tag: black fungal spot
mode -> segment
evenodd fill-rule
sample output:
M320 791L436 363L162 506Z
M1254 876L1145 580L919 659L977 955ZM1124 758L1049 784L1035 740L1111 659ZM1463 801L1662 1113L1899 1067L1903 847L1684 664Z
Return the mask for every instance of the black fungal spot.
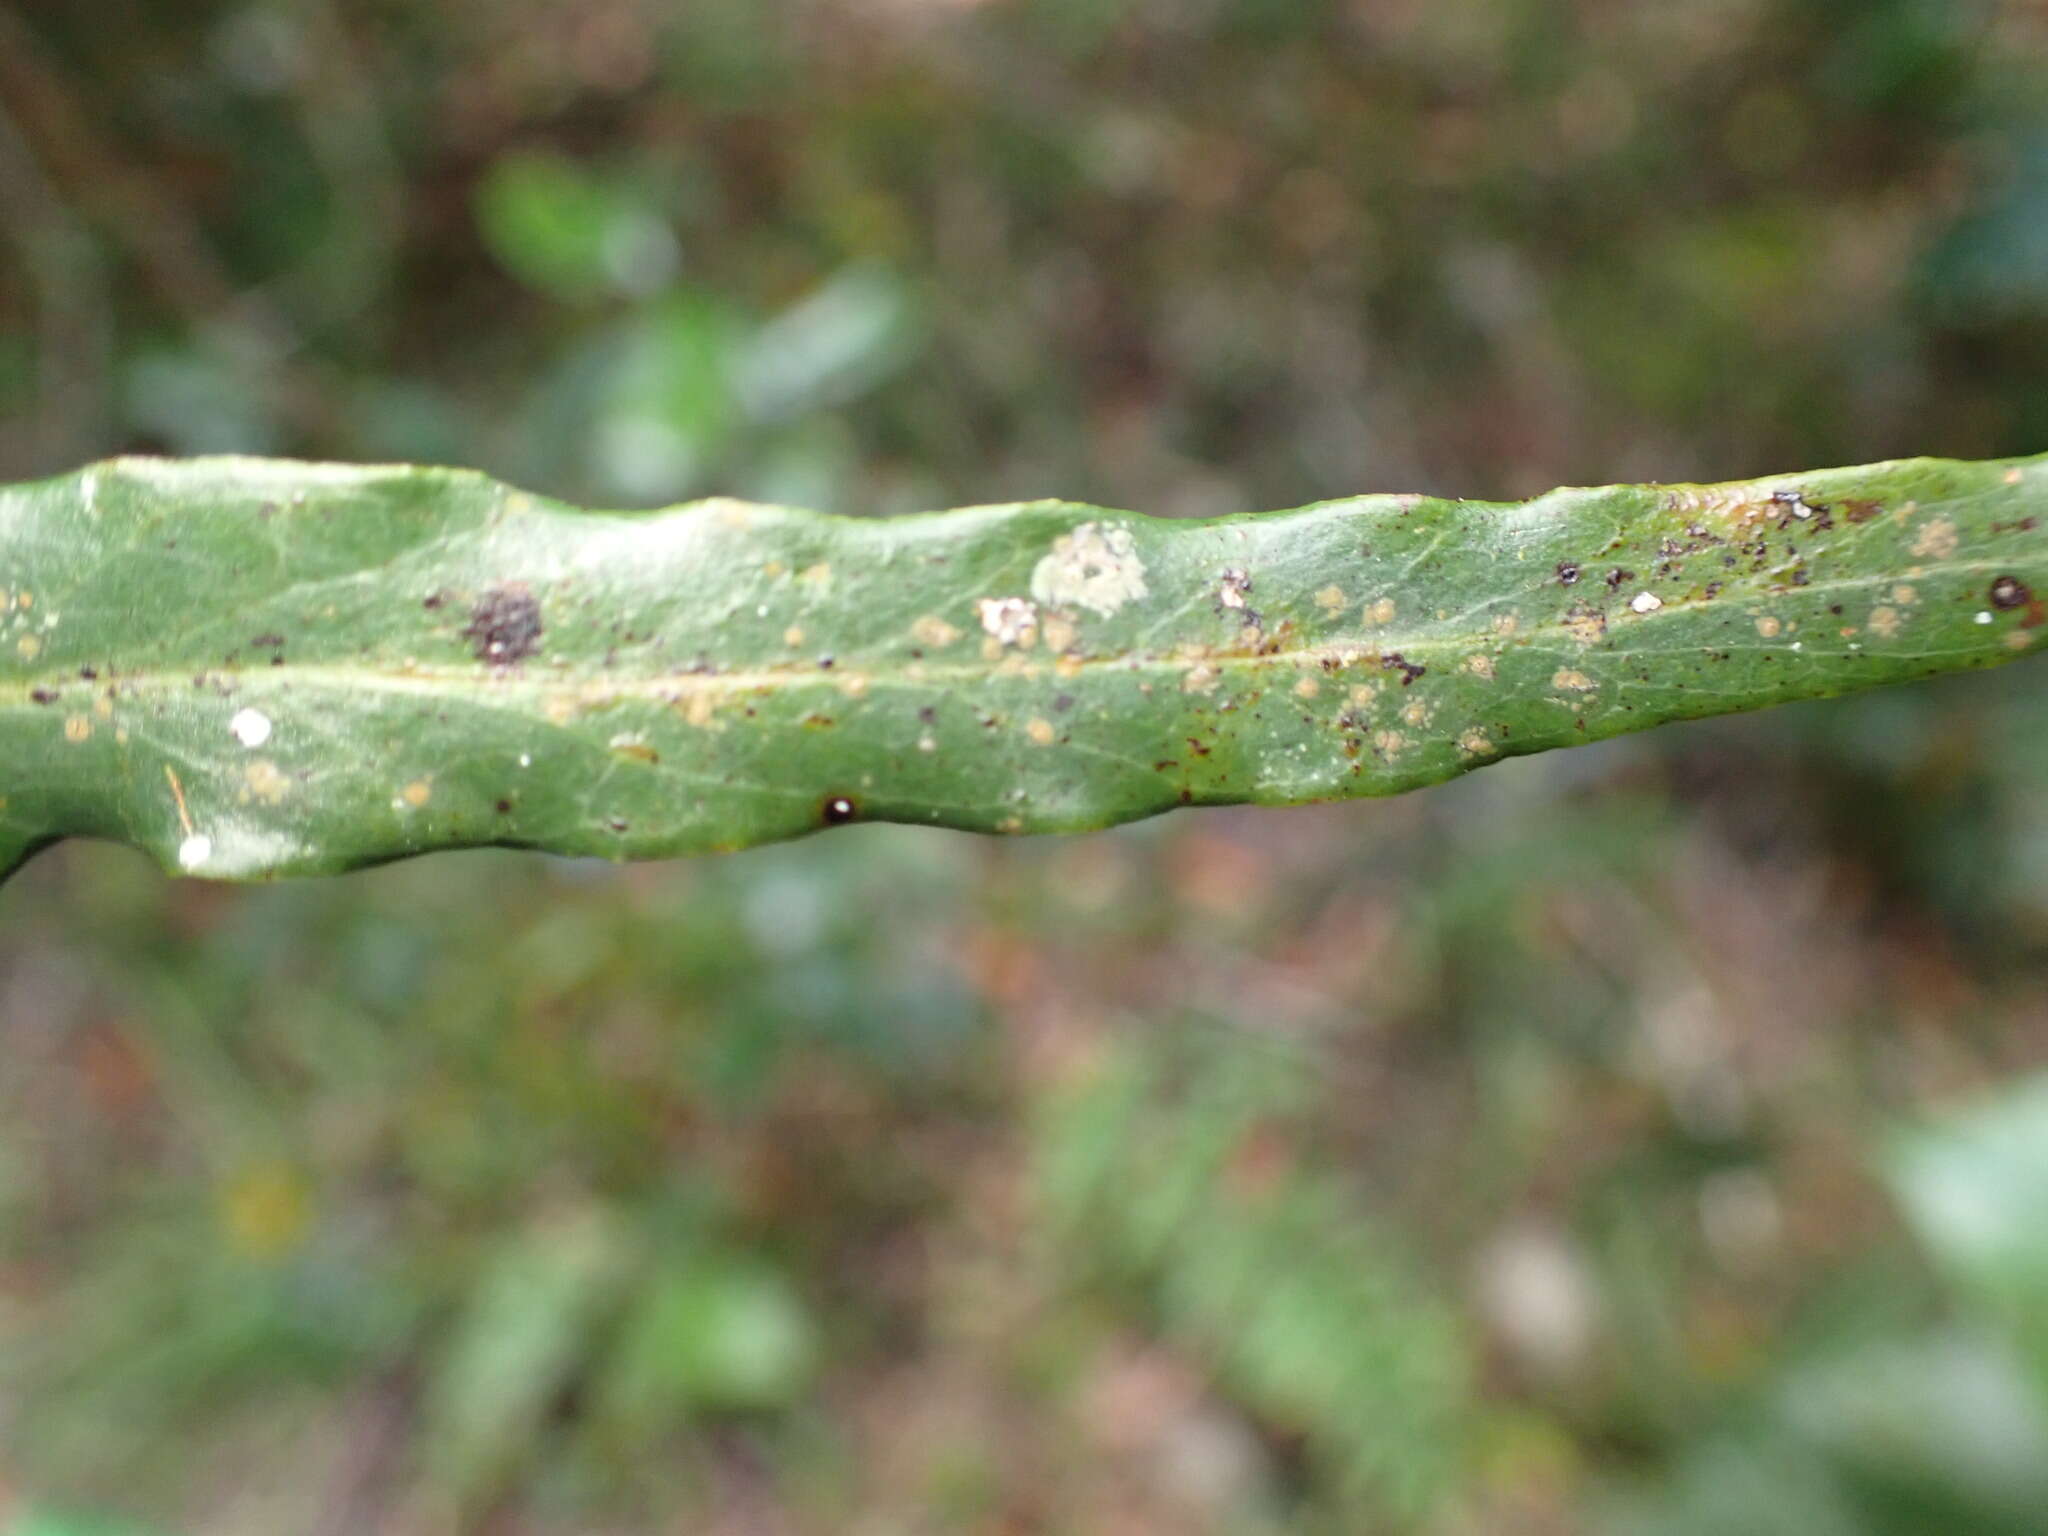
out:
M1989 599L1994 607L2003 610L2010 610L2022 607L2032 600L2032 593L2025 583L2010 575L2002 575L1995 579L1990 588Z
M1380 666L1386 670L1399 670L1402 674L1402 687L1408 687L1427 672L1426 666L1409 662L1398 652L1383 653L1380 659Z
M857 804L849 798L842 796L835 796L826 798L821 807L821 819L827 826L842 825L856 820L859 812Z
M253 648L276 649L283 647L286 643L283 635L271 631L254 637L248 642Z
M59 696L53 691L43 688L35 688L31 690L30 697L33 702L45 705L57 702Z
M613 833L623 833L629 830L629 823L623 818L613 817L608 819L606 825Z
M1568 561L1559 563L1556 567L1556 577L1561 585L1568 586L1575 584L1579 580L1581 573L1581 567L1573 562Z
M537 651L543 630L539 602L523 583L509 583L485 590L472 609L470 622L462 633L471 643L477 660L505 668L523 660Z
M1637 573L1631 570L1616 568L1609 573L1605 580L1606 584L1611 591L1617 590L1625 583L1636 579Z
M495 811L501 815L510 814L513 808L513 801L501 798L495 802Z

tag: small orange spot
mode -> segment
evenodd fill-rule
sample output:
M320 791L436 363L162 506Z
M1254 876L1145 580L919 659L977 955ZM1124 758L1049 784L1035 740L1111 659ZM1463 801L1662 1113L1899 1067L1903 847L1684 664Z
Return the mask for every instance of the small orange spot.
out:
M288 1167L274 1165L248 1170L221 1192L219 1213L221 1225L234 1248L243 1255L260 1260L280 1259L296 1247L311 1223L311 1195L302 1180Z
M401 791L401 797L407 804L415 808L420 808L427 804L431 796L431 786L429 781L424 779L411 782Z
M245 771L245 778L251 792L258 798L269 804L276 804L282 801L288 789L288 780L273 762L266 760L258 760L248 765Z
M952 644L960 637L961 630L936 615L924 615L914 622L911 628L912 637L918 644L931 649L941 649Z

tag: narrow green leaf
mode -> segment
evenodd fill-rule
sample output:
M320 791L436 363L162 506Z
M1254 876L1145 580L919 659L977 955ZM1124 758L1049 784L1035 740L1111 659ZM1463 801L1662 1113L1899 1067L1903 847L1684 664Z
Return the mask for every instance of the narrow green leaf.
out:
M64 835L121 838L183 872L221 878L320 873L452 846L498 843L628 859L731 849L860 818L1015 833L1093 829L1185 804L1288 804L1410 790L1511 755L1586 742L1657 724L1996 664L2034 650L2048 634L2048 458L1978 464L1917 460L1725 485L1564 490L1514 506L1383 495L1206 522L1168 521L1051 501L870 521L722 501L628 516L578 512L464 471L223 460L121 460L0 494L0 869Z

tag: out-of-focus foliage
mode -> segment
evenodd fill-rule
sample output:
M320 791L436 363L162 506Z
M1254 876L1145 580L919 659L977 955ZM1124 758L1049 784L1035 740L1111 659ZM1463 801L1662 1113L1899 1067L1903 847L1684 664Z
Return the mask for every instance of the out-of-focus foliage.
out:
M0 1494L188 1530L1859 1532L2029 1531L2043 1498L2038 1073L2048 1056L2048 708L2026 670L1508 765L1399 803L1198 818L1029 848L872 828L716 863L610 871L491 853L250 892L173 885L119 849L64 847L0 891ZM1570 482L1736 476L1913 453L1998 457L2048 442L2044 23L2020 0L1712 0L1680 5L1379 0L702 0L132 4L0 7L0 481L145 448L460 461L590 504L727 493L868 513L1041 495L1200 514L1393 487L1503 497Z

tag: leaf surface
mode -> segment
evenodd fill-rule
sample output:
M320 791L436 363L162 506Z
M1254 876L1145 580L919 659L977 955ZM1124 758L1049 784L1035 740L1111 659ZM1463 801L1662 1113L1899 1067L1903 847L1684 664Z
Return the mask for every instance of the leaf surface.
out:
M629 859L738 848L856 819L1012 833L1094 829L1182 805L1285 804L1404 792L1497 760L1683 720L2013 660L2048 640L2048 458L1977 464L1916 460L1724 485L1561 490L1520 505L1381 495L1197 523L1047 501L871 521L718 500L641 515L580 512L464 471L230 459L114 461L0 494L0 869L61 836L102 836L140 845L171 870L223 879L323 873L457 845L502 844Z

